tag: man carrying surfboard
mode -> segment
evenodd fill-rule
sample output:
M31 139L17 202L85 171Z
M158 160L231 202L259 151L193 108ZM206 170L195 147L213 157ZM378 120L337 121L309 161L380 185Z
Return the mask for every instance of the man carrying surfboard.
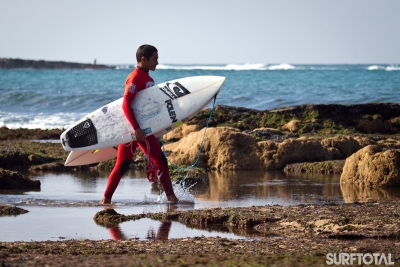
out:
M146 137L146 133L140 127L137 121L133 110L131 104L138 92L154 85L154 81L149 75L150 70L154 71L158 64L158 51L154 46L148 45L141 45L136 52L137 64L137 68L129 74L126 80L122 108L127 119L134 129L135 140L130 143L119 145L116 164L108 179L108 181L101 204L110 204L113 195L123 175L129 168L130 163L138 145L153 163L156 169L156 174L163 188L170 203L177 203L178 199L174 194L168 168L168 163L162 152L156 137L152 135Z

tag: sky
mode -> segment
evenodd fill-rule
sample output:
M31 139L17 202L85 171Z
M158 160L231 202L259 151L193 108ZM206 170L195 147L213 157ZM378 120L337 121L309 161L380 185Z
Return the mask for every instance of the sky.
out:
M91 63L96 59L98 64L134 64L136 49L143 44L152 44L158 48L160 64L239 64L252 63L274 64L278 63L301 64L400 64L400 0L199 0L195 1L181 0L57 0L0 0L0 58L13 58Z

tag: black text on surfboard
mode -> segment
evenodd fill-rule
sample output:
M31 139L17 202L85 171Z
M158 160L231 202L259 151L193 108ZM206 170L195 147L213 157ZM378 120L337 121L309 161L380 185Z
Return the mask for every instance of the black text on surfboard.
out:
M166 100L167 106L166 106L168 110L170 118L171 118L172 122L173 123L177 122L176 115L176 113L175 113L173 105L171 100Z
M160 87L160 91L161 89L166 95L172 99L175 99L185 95L190 94L190 91L189 91L182 85L178 82L173 82L175 83L164 83L166 84L162 87Z

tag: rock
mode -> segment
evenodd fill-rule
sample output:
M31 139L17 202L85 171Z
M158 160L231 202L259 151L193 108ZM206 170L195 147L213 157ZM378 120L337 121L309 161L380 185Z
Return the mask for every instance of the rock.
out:
M107 208L103 210L96 213L93 218L96 224L107 227L112 227L124 222L131 220L137 220L144 216L145 215L132 215L128 216L117 213L114 209L110 208Z
M287 130L291 132L292 133L296 133L300 130L301 126L301 121L299 120L292 120L286 124L282 126L282 130Z
M333 159L331 153L316 140L296 139L288 139L282 143L278 144L278 148L275 155L272 156L275 162L275 169L283 169L286 164L304 162L324 161Z
M375 133L379 132L384 133L389 133L396 132L392 130L392 129L390 121L385 122L380 114L377 114L372 116L368 115L367 115L360 119L357 126L356 127L357 130L363 133Z
M357 136L353 138L355 139L353 140L356 140L358 142L361 147L365 147L369 145L373 145L377 143L376 142L368 138Z
M176 181L179 184L186 188L195 184L209 184L209 180L208 176L206 172L203 168L194 167L189 169L178 169L172 166L169 166L169 171L171 178L172 181Z
M56 163L51 163L39 165L35 165L30 167L29 170L32 171L64 171L71 167L65 167L63 163L59 162L54 162ZM86 166L88 165L84 165L82 166Z
M395 150L387 150L382 153L382 148L376 145L371 145L362 149L355 153L347 159L340 179L340 183L348 183L366 187L393 186L400 186L400 152Z
M275 170L275 161L273 157L276 153L278 148L278 143L273 141L262 141L257 143L257 145L261 154L260 157L263 162L265 170Z
M391 119L388 121L395 127L400 127L400 117L395 117Z
M0 216L14 216L26 213L30 212L24 209L13 206L8 206L0 205Z
M250 136L251 136L255 138L265 140L269 140L281 142L285 139L285 134L281 131L277 129L271 128L267 128L263 127L261 128L257 128L250 132Z
M336 137L323 139L321 142L322 145L327 148L331 148L333 159L344 159L348 157L361 148L360 144L355 140L351 137L339 136ZM332 150L332 148L336 149L340 153L335 153L335 150Z
M174 142L179 140L183 137L188 135L188 134L192 132L198 131L202 128L197 125L191 125L183 124L183 125L164 135L162 137L163 140L169 142Z
M200 159L196 166L218 170L264 170L263 163L258 155L259 149L254 139L251 137L242 133L238 130L230 128L209 128L207 131L207 136L205 140L204 145ZM179 141L174 143L165 145L165 149L170 152L167 155L170 161L177 165L183 165L188 166L193 164L196 160L203 137L204 131L193 132Z
M0 58L0 69L19 69L23 68L44 69L106 69L113 68L108 66L104 65L78 63L59 61L55 61L33 60L13 59L11 58Z
M388 139L380 140L376 143L381 147L388 149L400 149L400 141L392 138L386 138Z
M41 184L39 180L32 180L23 176L23 175L18 172L14 171L11 171L0 168L0 190L40 190L40 184Z
M59 139L59 137L63 131L62 129L28 129L24 128L14 129L10 129L5 126L1 126L3 127L0 127L0 140L17 140L24 139L37 140L42 139L40 140L51 139Z
M17 167L22 168L20 167L26 168L35 165L43 164L55 161L56 159L50 155L44 156L36 154L33 154L27 151L31 149L28 149L13 147L6 148L0 148L0 168L12 168ZM41 153L38 150L37 153Z
M200 159L196 166L206 168L210 168L216 170L268 170L283 169L286 164L292 163L321 161L332 160L331 152L326 148L317 140L296 139L288 139L280 143L272 141L262 141L257 143L252 137L237 130L232 128L209 128ZM193 164L197 157L203 136L203 131L199 131L191 133L177 142L165 145L165 149L169 152L167 156L175 165L181 165L188 166Z
M285 166L283 171L287 173L313 173L334 174L340 174L342 173L345 162L344 160L334 160L332 161L326 161L320 162L306 163L308 162L302 163L297 163L289 164Z

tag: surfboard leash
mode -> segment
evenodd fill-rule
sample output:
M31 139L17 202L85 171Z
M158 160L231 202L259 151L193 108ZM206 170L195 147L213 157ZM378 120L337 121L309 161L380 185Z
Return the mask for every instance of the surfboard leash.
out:
M213 105L205 128L202 140L197 157L194 163L188 167L184 168L179 167L173 163L167 158L163 140L160 138L159 137L159 141L162 145L162 150L169 163L175 168L179 170L183 170L183 171L192 169L198 163L203 147L206 135L206 132L208 128L210 122L215 108L215 106L217 95L215 95L214 98Z

